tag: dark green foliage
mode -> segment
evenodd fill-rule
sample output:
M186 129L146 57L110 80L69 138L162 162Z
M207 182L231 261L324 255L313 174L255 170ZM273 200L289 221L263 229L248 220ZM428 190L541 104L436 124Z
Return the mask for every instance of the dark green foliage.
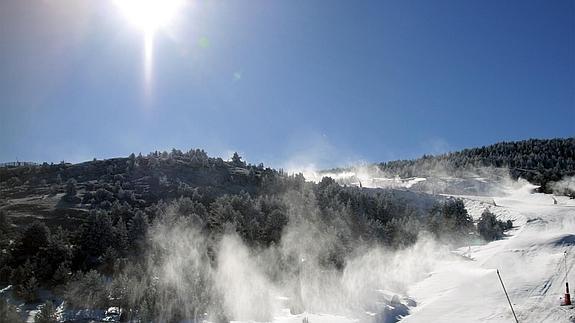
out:
M16 177L12 177L6 181L6 185L10 187L17 187L21 185L22 185L22 180L21 182L20 178L15 176Z
M29 280L18 286L17 285L16 294L27 302L32 302L37 300L37 295L36 293L39 286L39 283L37 278L33 276L29 279Z
M503 142L479 148L466 149L456 152L435 156L424 156L420 159L395 161L379 164L380 169L391 174L396 174L402 177L427 176L434 174L436 170L446 171L451 174L457 174L480 167L500 167L509 168L511 176L515 178L521 177L535 184L541 185L544 191L548 182L557 181L564 177L575 175L575 138L567 138L565 139L546 139L542 140L534 139L512 142Z
M142 211L138 211L133 218L129 221L128 226L128 240L130 251L138 255L142 253L145 249L146 237L148 228L147 217Z
M98 267L101 263L100 256L110 247L114 241L114 229L109 214L103 211L93 211L90 215L87 223L82 226L79 233L77 242L79 247L77 250L76 261L81 263L81 267L88 269Z
M28 259L24 264L19 266L12 271L10 279L10 283L14 285L14 290L16 295L21 298L28 302L36 300L36 290L38 287L39 282L34 273L34 267Z
M437 206L432 210L428 223L429 230L437 236L441 238L447 238L451 240L463 239L471 233L475 231L472 218L469 215L461 199L451 199Z
M207 215L207 219L204 221L201 214L203 212L201 206L198 216L201 222L205 222L208 230L210 231L222 233L227 229L233 229L243 237L245 241L251 244L255 244L268 245L272 243L278 243L281 236L281 232L288 220L286 212L288 207L276 197L268 196L262 196L254 199L246 193L236 195L225 195L217 199L210 206L210 211Z
M482 213L482 214L480 219L477 224L477 230L481 237L487 241L497 240L502 238L505 230L512 228L513 223L509 220L504 222L497 220L496 216L487 209Z
M46 165L20 169L0 170L0 182L16 176L27 181L33 176L48 183L60 182L67 178L66 195L81 198L82 204L59 203L68 212L82 210L78 225L68 227L69 232L47 222L52 230L42 223L35 223L25 228L16 228L15 243L5 246L6 252L0 256L0 274L13 284L18 296L33 300L38 286L64 290L67 303L73 307L94 309L115 306L125 308L128 317L145 321L178 321L208 312L223 318L226 314L218 300L210 290L209 279L194 271L185 272L185 283L204 292L194 294L191 300L179 299L178 288L157 278L153 265L164 257L166 250L157 250L154 233L160 223L184 225L206 238L201 264L211 267L217 261L218 243L226 233L237 236L252 250L275 250L274 246L284 243L281 238L292 225L310 229L315 242L325 245L309 247L318 249L318 264L326 268L342 270L349 256L366 244L381 245L391 248L403 248L415 243L420 233L427 230L442 238L465 239L474 228L461 200L451 200L437 206L432 212L385 190L373 190L339 186L332 178L324 178L319 184L307 183L301 174L291 175L262 166L247 165L236 153L230 162L208 157L203 150L180 151L175 149L170 152L157 152L144 156L95 161L74 165ZM278 266L293 268L296 254L277 258ZM0 230L14 231L6 216L0 215ZM162 300L170 300L169 317L162 317L166 305ZM8 198L16 196L17 192L8 190ZM46 194L47 187L35 187ZM192 309L193 313L185 312L182 308ZM137 292L128 290L137 286Z
M505 224L505 226L507 230L513 228L513 222L511 220L507 220Z
M16 323L23 322L23 321L19 315L15 307L8 303L5 299L1 298L0 299L0 322L5 322Z
M94 196L95 202L98 203L104 202L106 201L110 202L114 201L114 194L106 189L105 188L101 188L97 190Z
M18 244L18 250L19 254L26 257L34 255L42 248L46 247L48 245L50 237L50 231L47 226L43 223L36 221L30 225L26 228L22 235Z
M0 267L0 283L5 284L9 282L12 274L12 268L6 265Z
M129 298L131 289L132 289L135 282L131 281L129 277L125 273L121 273L113 280L109 287L109 297L111 301L111 306L116 306L120 308L126 308L130 306L130 300Z
M62 198L63 200L68 202L71 203L77 203L82 202L80 198L76 196L77 194L77 182L75 179L71 178L66 183L65 190L65 194Z
M71 276L71 263L69 262L63 262L58 265L52 276L52 282L57 285L62 285L66 283L67 283Z
M234 152L234 153L232 157L232 162L234 166L240 167L245 166L245 162L242 161L240 156L239 156L237 152Z
M68 180L66 184L66 195L70 197L75 196L77 193L76 185L77 183L75 179L72 178Z
M442 213L443 217L448 221L451 227L458 228L465 230L469 229L473 227L473 223L471 218L468 213L462 200L460 199L454 199L456 200L451 200L443 204Z
M52 235L47 246L40 251L37 255L37 264L36 276L43 281L50 281L58 269L62 264L70 262L72 258L72 251L68 244L68 239L66 235L60 232Z
M3 237L11 232L11 222L8 218L5 211L4 210L0 210L0 234Z
M36 290L38 287L38 279L34 276L33 265L28 261L22 265L17 267L12 273L10 278L10 282L14 285L14 291L17 296L23 299L27 302L34 301L36 298Z
M128 251L129 246L129 242L128 231L124 221L125 220L119 219L117 223L114 227L113 234L114 238L113 239L113 245L117 252L119 256L126 256Z
M51 301L47 301L36 315L34 319L36 323L57 323L56 310L52 302Z
M10 281L13 284L17 286L20 285L24 285L33 275L33 268L31 263L28 259L24 264L20 265L13 270L11 274Z
M72 279L67 285L66 290L65 299L74 307L79 307L91 309L98 308L102 308L108 305L107 292L105 277L95 270L91 270L86 273L77 272Z
M8 246L13 235L12 221L9 219L5 211L4 210L0 210L0 250Z

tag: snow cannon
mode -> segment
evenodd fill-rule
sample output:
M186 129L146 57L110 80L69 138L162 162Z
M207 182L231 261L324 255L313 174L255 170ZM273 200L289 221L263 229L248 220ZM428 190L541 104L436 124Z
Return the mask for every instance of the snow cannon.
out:
M572 305L570 297L569 288L568 282L566 282L566 291L564 297L564 302L565 303L561 304L565 306Z

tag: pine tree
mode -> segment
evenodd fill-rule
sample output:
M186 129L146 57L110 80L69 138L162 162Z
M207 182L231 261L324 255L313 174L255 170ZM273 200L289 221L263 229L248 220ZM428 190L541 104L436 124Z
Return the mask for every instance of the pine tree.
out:
M83 228L81 236L81 240L82 250L87 251L90 256L98 257L103 254L112 243L114 235L113 228L109 214L102 211L92 212L90 216L89 221Z
M36 221L26 228L21 238L20 243L20 251L25 255L30 256L36 254L41 248L46 247L49 242L50 236L50 231L47 226L43 223Z
M95 270L91 270L84 274L78 271L74 276L74 279L67 284L65 296L67 302L75 306L79 306L91 309L105 305L107 297L107 292L105 284L105 277Z
M4 210L0 210L0 248L4 249L4 248L10 244L10 239L12 235L13 230L12 229L12 224L5 211Z
M11 223L5 211L4 210L0 210L0 235L3 236L7 235L11 230Z
M47 301L42 307L40 311L36 314L35 319L35 323L57 323L58 321L56 315L56 311L51 301Z
M134 252L139 253L143 250L146 236L148 228L146 217L144 213L139 210L135 215L130 221L128 231L128 235L130 246L134 251Z
M10 277L10 281L14 286L16 295L22 298L27 301L33 301L36 297L35 293L38 286L38 281L34 275L34 267L30 261L31 260L27 260L23 265L17 267L12 273Z
M128 231L124 221L120 218L114 228L114 247L118 252L119 256L123 257L126 256L129 246Z
M37 281L36 277L32 276L29 280L19 287L19 294L26 302L30 302L36 300L37 298L36 292L39 286L38 279Z
M241 167L245 166L245 162L241 160L241 158L237 152L234 152L233 156L232 157L232 162L234 166Z
M506 222L506 223L497 220L495 215L486 209L482 214L480 219L477 224L477 229L479 234L487 241L497 240L502 238L504 231L510 224L512 228L512 222L510 223Z
M77 192L76 185L77 183L75 179L72 178L68 180L66 184L66 196L71 197L72 197L76 196Z
M131 282L127 275L122 273L115 278L112 282L110 286L110 291L109 296L112 304L120 308L121 311L124 308L128 307L128 303L129 299L128 300L129 287L135 282Z
M64 284L67 282L71 275L71 271L69 262L63 262L58 265L52 277L53 282L54 282L58 284Z

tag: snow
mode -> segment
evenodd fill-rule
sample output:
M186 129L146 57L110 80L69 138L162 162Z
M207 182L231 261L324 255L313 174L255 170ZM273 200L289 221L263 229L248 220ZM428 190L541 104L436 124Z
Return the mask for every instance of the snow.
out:
M372 286L370 302L351 314L343 310L339 313L310 313L291 314L285 305L289 303L287 298L276 295L279 303L284 304L274 312L273 323L300 323L306 320L311 323L324 323L372 322L383 323L404 322L408 323L429 322L513 322L514 319L495 271L499 270L519 321L548 323L575 322L575 309L571 306L560 306L565 289L565 273L564 252L567 252L567 267L574 287L573 268L575 264L575 200L561 196L533 193L535 186L519 181L491 191L496 194L462 195L442 195L462 198L470 215L477 220L487 208L502 221L513 220L514 228L508 231L504 239L488 243L463 247L456 250L438 250L431 253L427 247L418 253L417 249L384 262L357 262L356 270L364 268L380 275L396 275L386 280L374 277L373 282L388 281L390 286ZM407 190L414 184L424 182L424 179L414 178L402 182ZM416 199L420 193L406 191L400 194ZM359 286L370 286L372 282L352 282ZM29 322L35 311L20 307L20 311L29 310ZM394 284L397 279L401 279L405 286ZM0 294L7 293L11 288L5 288ZM424 263L418 263L420 255ZM410 259L398 259L403 256Z
M399 321L408 323L429 322L513 322L514 319L496 272L499 270L518 318L519 322L575 322L575 311L572 306L560 306L565 290L565 275L564 252L567 251L567 266L571 273L575 263L575 201L566 197L557 196L555 205L552 195L533 193L534 186L522 181L499 190L496 196L456 196L463 199L470 214L476 220L487 207L501 220L514 220L514 228L508 231L505 239L483 244L464 247L447 253L435 261L430 271L421 279L409 285L404 296L388 291L380 291L385 300L377 303L373 311L345 316L330 315L325 313L306 313L292 316L287 309L279 311L273 321L282 323L301 322L306 316L309 322L395 322ZM399 316L376 314L386 310L388 315L396 308L402 311ZM395 307L391 299L394 294L402 299Z
M475 219L487 207L501 219L515 220L514 224L518 226L511 231L506 239L471 247L469 255L473 261L453 260L440 262L430 277L412 286L407 293L417 300L418 304L402 322L510 322L514 320L496 273L499 269L520 322L571 322L575 317L575 311L570 307L559 307L565 288L564 251L568 251L567 266L571 270L575 263L575 201L564 197L556 197L558 204L554 205L551 195L532 193L529 184L522 187L508 190L506 195L493 197L498 206L493 206L483 201L484 197L464 197L469 212ZM469 248L460 248L459 252L465 254L469 253Z

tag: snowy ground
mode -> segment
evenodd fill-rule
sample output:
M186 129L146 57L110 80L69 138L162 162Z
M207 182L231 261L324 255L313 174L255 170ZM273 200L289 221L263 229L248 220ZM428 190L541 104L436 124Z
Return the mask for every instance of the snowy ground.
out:
M515 226L504 240L461 248L453 252L461 256L438 259L433 268L423 279L409 286L406 294L412 302L389 303L380 305L390 311L399 310L400 318L396 318L392 315L374 316L367 315L341 316L307 313L291 316L288 310L274 318L274 322L289 323L302 322L306 316L310 323L323 322L370 322L386 323L399 321L408 323L421 322L515 322L496 272L499 269L516 312L519 322L575 322L575 309L571 306L560 306L565 289L565 273L564 252L567 251L567 266L574 287L575 245L575 200L564 197L556 197L557 205L551 195L532 193L534 186L524 183L507 187L504 194L497 196L457 196L463 198L470 213L476 220L487 207L502 220L513 220Z
M515 322L495 271L500 272L520 322L575 322L575 308L560 306L565 288L565 273L564 252L567 251L567 267L570 271L569 277L575 286L575 206L575 200L564 197L555 197L557 205L552 195L532 193L534 187L526 183L510 184L496 196L481 195L477 196L456 196L464 200L468 211L476 220L487 207L501 220L513 220L515 226L505 239L485 244L479 244L450 251L440 251L429 256L424 265L397 260L388 262L400 269L392 271L395 275L417 277L409 280L399 293L380 289L389 286L374 286L370 303L350 314L305 313L294 315L283 305L276 311L273 322L282 323L336 323L359 322L390 323L401 321L406 323L423 322ZM374 269L387 275L387 268L379 267ZM426 268L424 272L413 273L414 268ZM35 311L28 309L30 322Z
M483 245L460 249L459 253L470 256L470 261L448 261L440 263L434 272L426 279L410 287L409 294L417 300L418 304L402 322L513 322L514 320L497 277L496 269L499 269L520 322L572 322L575 318L575 310L571 307L559 307L565 288L565 266L563 260L564 252L568 251L567 264L568 269L572 269L575 263L575 201L564 197L556 197L558 203L555 205L551 195L530 193L532 187L526 186L508 190L506 196L493 198L497 206L490 206L491 211L503 220L512 219L518 227L510 231L508 238ZM476 218L493 201L482 197L465 197L467 210Z

